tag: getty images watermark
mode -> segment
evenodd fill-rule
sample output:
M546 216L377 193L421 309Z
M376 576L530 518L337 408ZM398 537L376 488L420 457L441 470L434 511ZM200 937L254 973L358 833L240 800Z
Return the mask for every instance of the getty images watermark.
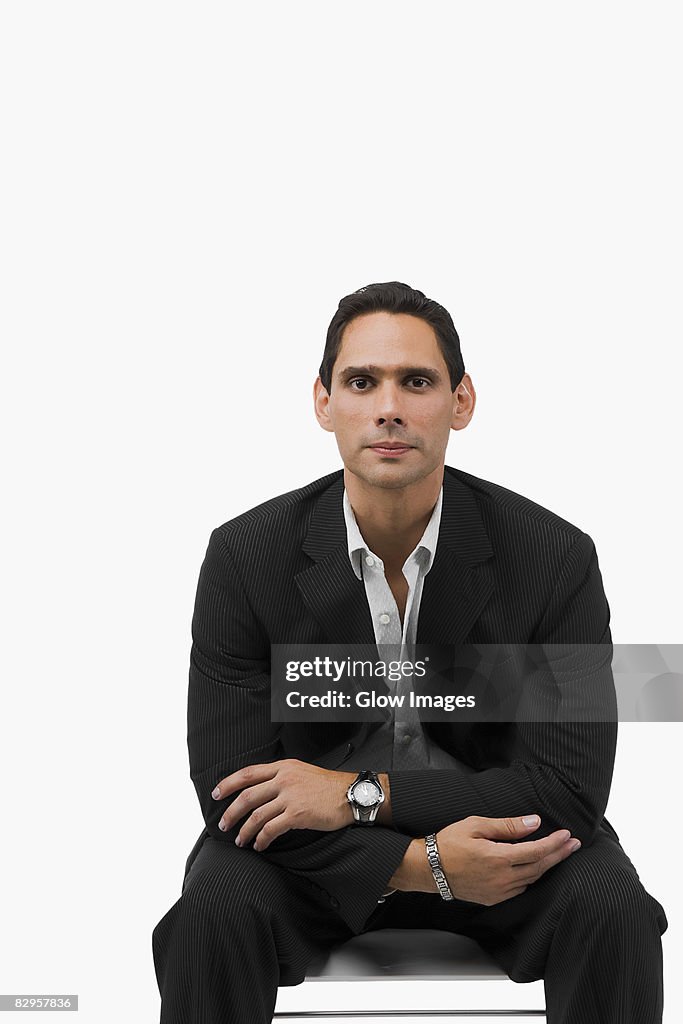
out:
M286 659L285 664L285 682L289 684L312 680L317 683L326 681L335 685L343 681L345 689L333 689L311 692L311 686L287 689L282 696L287 707L299 709L314 708L366 709L400 708L404 707L452 711L457 707L475 708L477 697L473 694L434 693L419 692L414 685L401 692L379 692L375 684L379 680L393 685L408 680L420 685L428 676L430 655L421 660L404 659L336 658L325 655L314 654L311 659ZM372 689L362 689L363 682L372 685Z
M416 711L423 721L460 722L528 722L683 721L683 645L539 644L388 645L350 644L275 644L271 646L271 717L274 722L386 720L387 714Z

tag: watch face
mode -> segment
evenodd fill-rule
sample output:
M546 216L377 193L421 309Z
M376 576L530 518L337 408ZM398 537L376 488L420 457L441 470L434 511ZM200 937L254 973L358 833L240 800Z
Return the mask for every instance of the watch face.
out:
M361 781L354 786L352 793L354 801L360 805L366 807L372 806L378 802L380 794L378 789L371 781Z

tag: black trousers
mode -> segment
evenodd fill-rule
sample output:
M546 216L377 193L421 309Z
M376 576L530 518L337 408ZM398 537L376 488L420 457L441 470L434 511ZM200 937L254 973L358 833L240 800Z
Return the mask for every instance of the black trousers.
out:
M515 982L544 979L548 1024L661 1024L663 1003L661 936L668 926L663 908L643 887L634 868L615 837L602 830L594 842L551 869L521 895L492 907L458 901L443 901L438 894L397 893L376 907L362 931L393 927L442 929L470 936L491 953ZM209 837L205 840L185 880L182 895L154 928L152 938L155 969L161 996L161 1024L271 1024L278 987L302 983L309 962L323 950L351 938L352 930L330 907L329 896L305 878L269 862L260 853Z

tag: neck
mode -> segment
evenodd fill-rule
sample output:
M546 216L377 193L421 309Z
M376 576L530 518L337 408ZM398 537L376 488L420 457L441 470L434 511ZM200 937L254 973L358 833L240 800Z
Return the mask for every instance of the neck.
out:
M368 548L381 558L388 572L400 572L402 566L421 538L434 510L443 481L444 468L442 464L425 478L401 488L384 488L373 486L345 469L344 474L344 485L360 531Z

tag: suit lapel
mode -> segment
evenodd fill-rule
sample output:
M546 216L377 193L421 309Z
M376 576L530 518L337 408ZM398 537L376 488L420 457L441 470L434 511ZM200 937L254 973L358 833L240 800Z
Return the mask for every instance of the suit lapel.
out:
M436 555L424 582L419 616L416 642L455 645L463 642L495 590L495 586L489 575L482 573L481 564L494 555L477 503L471 490L446 466L444 476L444 496Z
M467 664L467 655L459 645L467 644L467 637L495 590L495 585L483 566L494 554L472 490L459 479L450 468L446 466L444 476L444 496L436 555L424 582L416 640L417 644L453 645L453 667L456 677L447 672L447 678L457 678L464 654ZM456 720L446 725L426 722L423 728L438 744L459 758L473 764L472 756L467 753L473 724Z
M309 611L317 622L330 643L353 644L375 644L374 632L363 581L357 578L349 559L346 529L343 511L343 474L322 494L315 505L308 533L302 548L315 563L296 575L295 580Z

